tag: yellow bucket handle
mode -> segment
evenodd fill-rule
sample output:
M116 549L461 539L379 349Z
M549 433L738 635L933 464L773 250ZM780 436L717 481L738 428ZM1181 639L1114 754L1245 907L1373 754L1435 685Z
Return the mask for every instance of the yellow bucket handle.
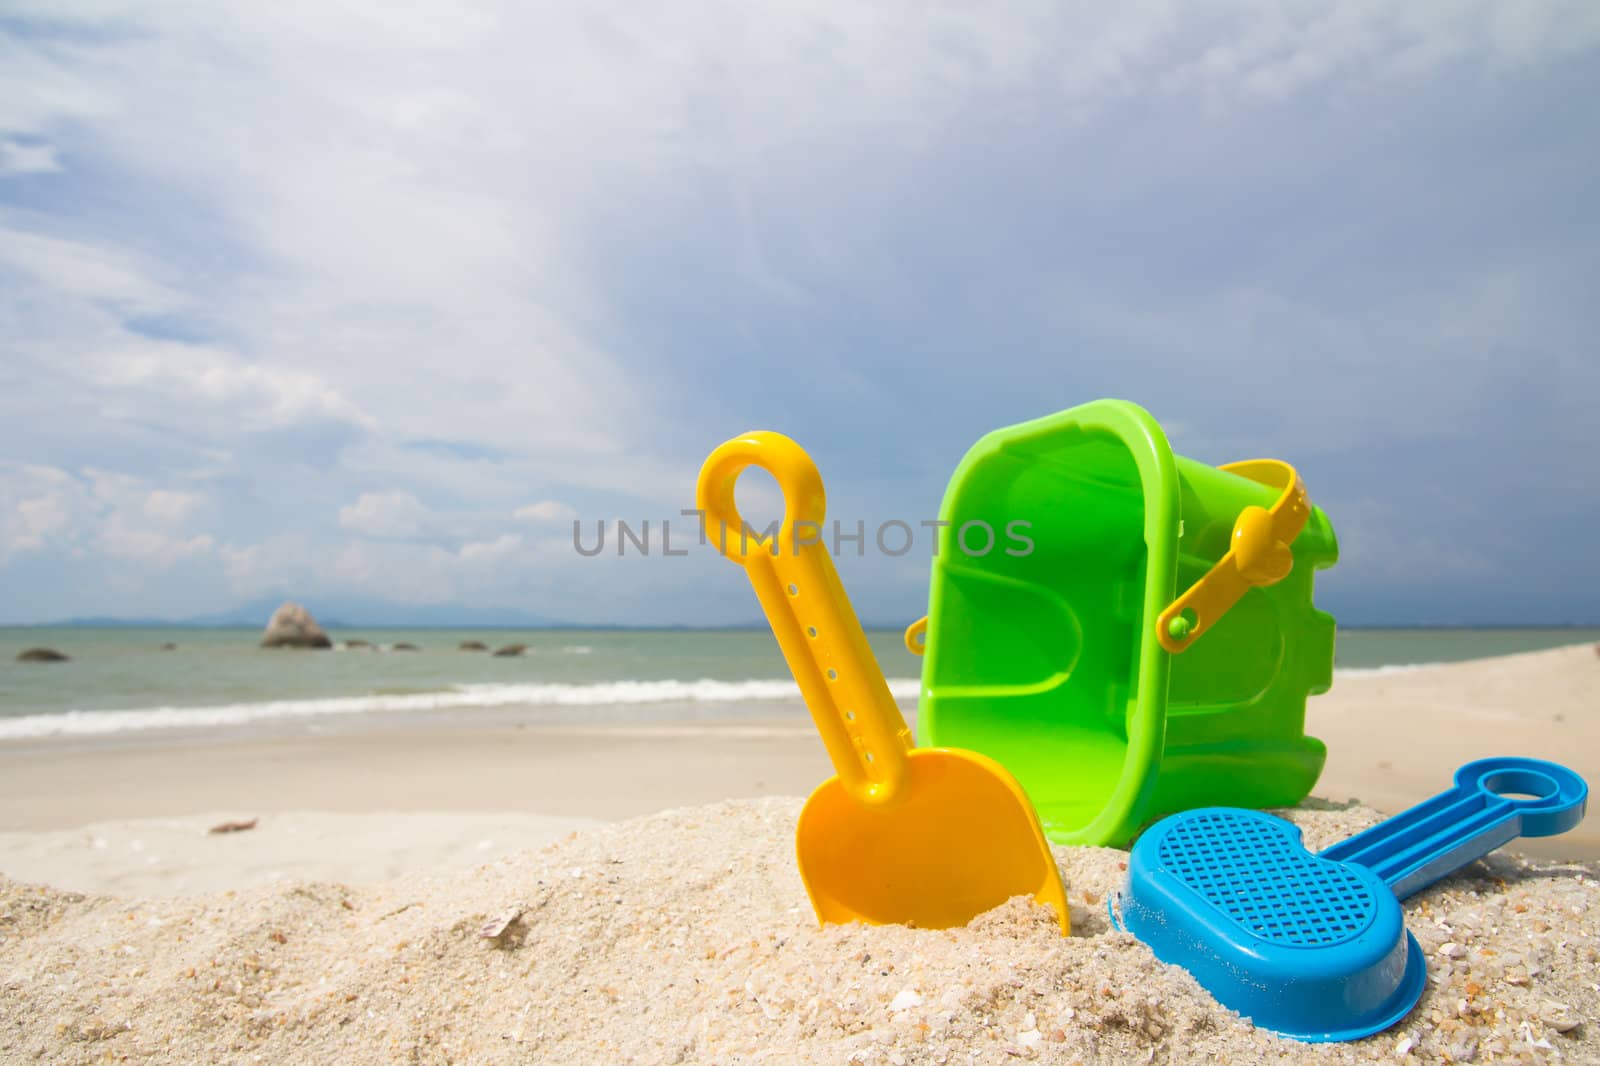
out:
M1283 579L1292 570L1293 556L1288 548L1309 520L1310 506L1305 487L1293 466L1279 460L1257 459L1222 465L1219 469L1284 491L1270 509L1254 505L1243 508L1234 525L1230 548L1212 569L1162 611L1157 620L1157 636L1163 648L1174 655L1183 652L1227 613L1249 588L1271 585Z
M925 653L926 632L928 625L929 617L925 615L913 623L905 630L904 637L905 646L910 653L921 657Z
M697 503L704 516L706 532L721 552L744 567L806 703L843 787L859 802L880 806L892 802L906 782L911 737L820 537L826 499L820 473L804 450L788 436L760 430L729 440L715 449L702 466L697 487ZM775 540L761 537L745 524L736 507L733 488L741 472L756 465L773 476L782 491L786 510Z
M1305 487L1293 466L1280 460L1260 459L1225 464L1217 468L1284 491L1270 509L1252 505L1243 509L1235 523L1230 548L1214 567L1157 616L1157 635L1162 646L1171 653L1181 653L1216 622L1242 597L1249 587L1274 585L1291 571L1293 559L1288 547L1303 529L1310 515L1310 506ZM917 656L924 655L929 616L923 616L906 629L903 640L908 651Z

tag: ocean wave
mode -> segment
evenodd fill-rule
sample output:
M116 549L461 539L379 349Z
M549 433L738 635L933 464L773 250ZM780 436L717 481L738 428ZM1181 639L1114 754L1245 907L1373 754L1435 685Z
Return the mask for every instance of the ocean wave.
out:
M477 683L432 690L183 707L167 706L104 710L73 710L0 719L0 741L93 736L167 729L242 726L254 723L370 713L399 713L522 706L571 708L645 706L673 703L692 704L731 704L750 701L799 700L799 690L790 680L755 680L724 681L704 679L579 683ZM1335 669L1335 679L1398 675L1442 665L1432 662ZM918 679L889 680L890 691L899 699L915 699L920 691ZM570 655L584 652L564 649Z
M398 713L519 706L564 707L644 706L669 703L726 704L750 701L799 700L799 690L792 681L771 680L622 681L581 684L503 684L499 683L465 684L435 691L239 703L209 706L132 708L120 710L77 710L0 719L0 741L100 735L175 728L208 728L246 725L259 722L369 713ZM918 679L898 679L887 682L896 698L915 698L920 690Z

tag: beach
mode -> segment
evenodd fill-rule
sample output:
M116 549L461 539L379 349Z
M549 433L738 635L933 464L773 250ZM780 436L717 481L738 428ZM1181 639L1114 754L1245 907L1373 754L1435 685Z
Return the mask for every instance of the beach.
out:
M1600 3L1072 4L145 3L21 0L0 13L0 1064L896 1066L1504 1062L1600 1066L1600 814L1580 811L1600 776L1600 496L1595 483L1600 149L1577 101L1600 94Z
M1107 922L1103 899L1119 885L1126 852L1057 847L1073 908L1073 937L1062 941L1037 909L1019 899L957 931L816 927L791 857L800 799L831 772L807 717L799 707L756 718L590 725L518 719L424 720L293 735L238 735L215 731L106 743L83 738L12 741L0 755L0 951L0 1059L86 1062L126 1055L136 1061L960 1062L1283 1061L1600 1061L1600 819L1551 840L1520 842L1405 903L1408 923L1428 954L1432 980L1418 1009L1396 1029L1355 1044L1301 1045L1256 1030ZM1311 802L1292 814L1316 849L1446 787L1456 766L1477 757L1512 754L1551 758L1600 781L1600 653L1588 644L1489 659L1344 677L1309 706L1306 731L1329 744L1328 764Z

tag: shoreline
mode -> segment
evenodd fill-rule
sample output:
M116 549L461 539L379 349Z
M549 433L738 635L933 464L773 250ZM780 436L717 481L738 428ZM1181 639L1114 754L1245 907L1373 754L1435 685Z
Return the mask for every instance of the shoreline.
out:
M198 817L367 816L374 834L403 819L456 817L614 821L737 798L807 795L833 772L803 705L777 700L732 717L722 708L659 706L682 716L642 722L540 721L546 707L400 715L362 714L262 727L169 730L0 743L0 828L12 857L63 851L58 837L101 823L137 823ZM1389 815L1445 789L1456 767L1475 758L1511 754L1553 759L1600 784L1600 657L1590 644L1565 648L1338 679L1330 692L1309 702L1306 732L1326 742L1329 760L1310 798L1338 805L1355 799ZM1591 817L1573 831L1550 840L1518 840L1512 851L1564 860L1600 858L1600 818ZM311 847L307 861L316 866L340 849ZM418 862L443 852L431 845L417 849ZM910 700L900 699L903 714L915 720ZM92 866L103 857L79 855ZM692 716L721 709L721 717Z
M156 633L141 641L120 639L121 630L72 630L84 644L64 643L74 662L56 667L5 663L15 648L0 657L0 748L16 742L142 734L182 739L191 731L211 729L279 733L312 728L345 729L364 716L389 725L420 716L491 721L506 715L548 722L648 721L786 714L801 709L799 694L767 632L735 631L737 640L709 644L664 630L645 642L626 633L592 632L592 643L568 646L565 634L545 633L518 658L457 652L459 631L433 631L436 640L407 652L262 653L253 640L232 640L227 630L205 630L168 651ZM1336 688L1360 678L1435 668L1489 655L1507 655L1600 641L1600 629L1538 627L1524 637L1509 629L1342 630L1334 672ZM874 632L869 638L904 708L917 697L919 662L903 650L898 633ZM36 644L0 627L1 644ZM1488 634L1485 640L1462 639L1472 633ZM413 634L392 630L390 640Z
M798 689L789 679L750 679L730 682L721 680L567 683L544 684L539 687L563 691L607 688L667 686L689 693L702 688L737 688L752 691L735 699L724 696L583 702L575 699L542 701L472 699L468 694L477 684L396 695L311 697L221 705L207 704L34 713L0 718L0 752L90 750L106 747L129 747L410 728L490 726L511 722L540 727L607 725L622 727L663 723L728 723L808 715ZM1447 661L1336 669L1333 682L1398 675L1456 665ZM914 723L919 679L901 676L887 681L904 718ZM528 688L530 684L512 682L507 689Z
M391 730L471 728L515 724L520 728L627 728L669 724L720 726L771 720L807 720L807 711L791 678L772 678L567 682L507 682L510 688L570 689L670 687L683 692L675 696L600 701L564 700L448 701L484 686L475 682L390 695L311 696L218 705L201 704L33 713L0 718L0 760L11 754L101 750L119 747L169 746ZM1382 681L1411 677L1412 696L1440 671L1473 670L1491 675L1531 660L1552 661L1555 656L1581 657L1585 649L1600 658L1600 643L1585 642L1478 658L1335 668L1331 692L1309 698L1306 732L1317 737L1318 708L1353 706L1351 700L1387 699ZM4 724L71 718L111 719L152 715L166 715L171 721L120 728L67 728L60 731L7 735ZM913 677L895 677L888 681L903 717L915 725L918 680ZM316 704L316 710L251 714L213 722L205 712L293 707ZM719 692L708 698L695 691L701 686L751 688L754 693L733 698ZM323 705L378 703L385 700L416 706L327 708ZM177 721L190 712L199 712L200 725ZM1599 696L1590 711L1600 715Z

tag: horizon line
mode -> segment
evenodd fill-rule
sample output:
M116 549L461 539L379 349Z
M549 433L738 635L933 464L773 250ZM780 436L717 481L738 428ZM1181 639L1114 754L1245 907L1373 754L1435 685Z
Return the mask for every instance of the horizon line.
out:
M770 628L764 620L703 624L681 623L640 624L598 622L480 623L440 624L367 622L333 619L319 623L323 629L417 631L627 631L650 632L690 631L699 632L766 631ZM0 629L142 629L262 631L266 625L240 622L187 622L183 620L109 619L71 619L42 622L0 622ZM1488 630L1565 630L1600 629L1600 622L1528 622L1444 623L1434 622L1336 623L1336 629L1345 631ZM862 622L862 629L874 632L902 632L909 622Z

